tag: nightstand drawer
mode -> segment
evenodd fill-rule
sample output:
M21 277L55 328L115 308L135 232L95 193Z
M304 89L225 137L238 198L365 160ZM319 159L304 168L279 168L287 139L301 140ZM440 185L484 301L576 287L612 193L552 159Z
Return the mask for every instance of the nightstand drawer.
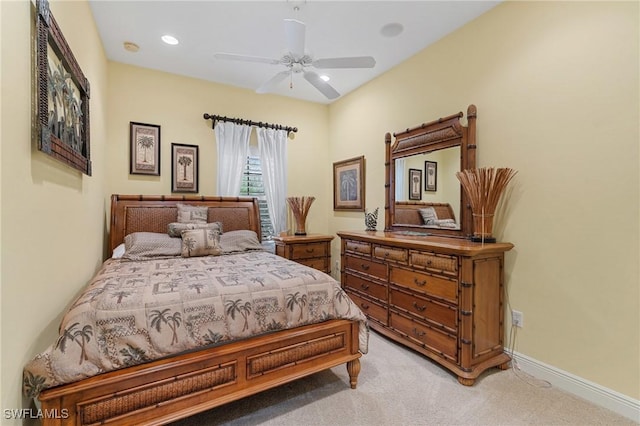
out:
M301 259L295 260L296 262L313 268L324 272L329 273L329 266L327 265L328 261L326 257L325 258L305 259Z
M303 259L307 259L317 257L323 257L327 256L327 243L309 243L307 244L296 244L292 245L292 260Z

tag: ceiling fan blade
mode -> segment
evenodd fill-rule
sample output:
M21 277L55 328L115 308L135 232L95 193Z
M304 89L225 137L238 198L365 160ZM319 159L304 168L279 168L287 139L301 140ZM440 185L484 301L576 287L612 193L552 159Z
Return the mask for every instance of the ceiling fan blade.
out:
M271 64L276 65L281 63L280 59L275 59L260 57L244 55L224 53L217 53L213 55L216 59L231 60L249 62L254 62Z
M290 75L290 70L280 72L275 75L270 79L261 85L255 92L262 94L271 92L278 84Z
M363 56L359 57L351 57L329 58L320 59L313 61L312 65L317 68L322 69L349 68L372 68L375 66L376 62L374 58L369 56Z
M306 80L310 83L326 97L329 99L334 99L340 96L339 92L338 92L330 85L319 77L319 75L314 72L306 71L303 75Z
M294 57L299 58L304 55L305 41L305 34L306 28L305 24L294 19L285 19L285 32L287 43L287 47L289 51Z

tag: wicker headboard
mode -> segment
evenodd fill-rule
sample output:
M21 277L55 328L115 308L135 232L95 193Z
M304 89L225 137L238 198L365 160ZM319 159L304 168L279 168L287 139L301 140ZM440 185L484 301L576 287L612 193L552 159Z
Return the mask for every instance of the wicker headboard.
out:
M399 223L415 226L421 226L425 224L419 212L419 209L427 207L433 207L436 213L438 219L451 219L456 220L455 215L451 206L449 203L416 202L396 202L395 211L396 222Z
M126 235L135 232L151 232L166 233L168 224L177 221L177 203L208 207L208 222L222 222L224 231L241 230L246 229L255 231L261 241L261 229L257 199L250 197L215 197L201 196L197 197L179 196L119 195L114 193L111 198L110 245L110 250L112 250L124 241Z

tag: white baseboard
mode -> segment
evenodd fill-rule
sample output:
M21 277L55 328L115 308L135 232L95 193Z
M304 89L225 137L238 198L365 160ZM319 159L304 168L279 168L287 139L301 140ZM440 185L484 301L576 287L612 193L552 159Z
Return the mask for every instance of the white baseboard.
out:
M640 401L577 376L514 351L513 357L521 370L539 379L545 380L554 386L568 392L587 400L599 406L606 408L632 420L640 423Z

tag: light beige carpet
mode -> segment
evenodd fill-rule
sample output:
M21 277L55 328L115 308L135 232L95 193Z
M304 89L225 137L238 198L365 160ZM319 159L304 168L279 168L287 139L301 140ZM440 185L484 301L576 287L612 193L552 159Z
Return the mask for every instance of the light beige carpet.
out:
M624 417L555 388L522 372L489 370L478 379L473 387L461 386L456 377L430 360L371 331L369 353L361 358L362 367L357 389L350 389L346 366L340 366L174 423L173 426L230 425L289 425L293 426L336 425L525 425L633 425L638 424Z

